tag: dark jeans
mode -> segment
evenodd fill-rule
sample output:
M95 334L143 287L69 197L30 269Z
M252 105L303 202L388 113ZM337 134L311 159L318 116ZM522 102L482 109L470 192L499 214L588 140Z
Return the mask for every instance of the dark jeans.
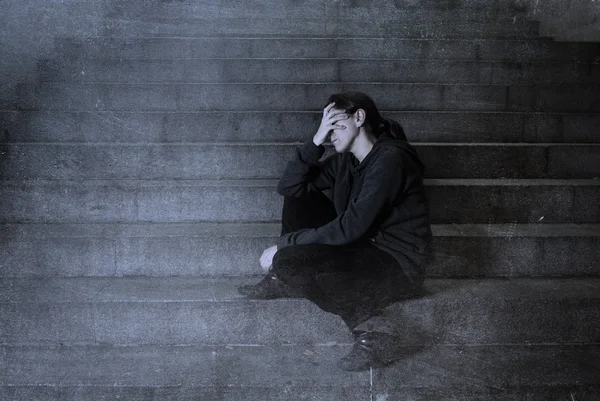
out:
M376 314L378 310L399 300L408 298L414 295L418 289L413 287L396 259L386 252L379 249L367 240L361 240L349 245L339 246L319 244L297 245L282 248L275 255L273 261L273 272L280 280L302 293L304 297L314 303L323 310L340 315L351 331L359 324ZM336 218L336 213L330 200L320 192L312 192L301 198L285 197L284 201L282 221L282 235L304 228L317 228Z

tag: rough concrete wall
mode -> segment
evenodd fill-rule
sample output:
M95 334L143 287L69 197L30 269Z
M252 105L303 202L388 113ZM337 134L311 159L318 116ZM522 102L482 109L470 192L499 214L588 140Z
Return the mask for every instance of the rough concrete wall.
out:
M600 42L600 0L514 0L512 5L518 8L524 8L532 19L540 21L540 35L552 37L556 40L561 41L579 41Z
M102 1L94 0L0 0L0 101L9 101L14 98L14 87L17 82L31 82L35 79L36 60L40 58L51 57L54 50L54 37L86 37L98 35L102 25Z

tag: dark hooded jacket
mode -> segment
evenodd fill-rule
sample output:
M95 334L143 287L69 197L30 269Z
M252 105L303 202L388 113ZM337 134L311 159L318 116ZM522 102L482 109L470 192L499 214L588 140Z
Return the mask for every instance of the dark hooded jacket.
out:
M331 190L337 218L327 224L314 229L304 229L281 236L277 242L278 248L293 245L317 243L335 245L345 245L360 241L367 240L377 247L389 253L396 258L409 278L417 285L423 281L426 248L431 239L431 234L428 204L423 185L424 167L413 147L405 140L384 134L378 138L370 152L360 164L351 152L333 155L320 162L325 150L324 146L316 146L311 140L298 148L294 157L288 164L278 185L279 194L292 197L299 197L310 191Z

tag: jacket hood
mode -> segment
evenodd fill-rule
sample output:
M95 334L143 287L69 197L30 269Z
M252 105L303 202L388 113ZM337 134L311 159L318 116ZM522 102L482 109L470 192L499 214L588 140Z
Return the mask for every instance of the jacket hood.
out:
M381 135L374 144L373 148L362 163L355 166L355 170L358 171L364 168L364 167L370 163L365 163L368 159L378 152L378 148L392 146L400 149L411 158L420 171L421 175L425 172L425 167L415 149L407 140L396 138L387 133Z

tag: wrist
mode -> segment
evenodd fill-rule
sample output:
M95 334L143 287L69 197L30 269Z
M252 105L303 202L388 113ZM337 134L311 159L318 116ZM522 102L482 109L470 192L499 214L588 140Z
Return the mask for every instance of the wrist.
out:
M316 146L320 146L323 145L328 137L328 134L325 134L325 135L317 133L313 138L313 142Z

